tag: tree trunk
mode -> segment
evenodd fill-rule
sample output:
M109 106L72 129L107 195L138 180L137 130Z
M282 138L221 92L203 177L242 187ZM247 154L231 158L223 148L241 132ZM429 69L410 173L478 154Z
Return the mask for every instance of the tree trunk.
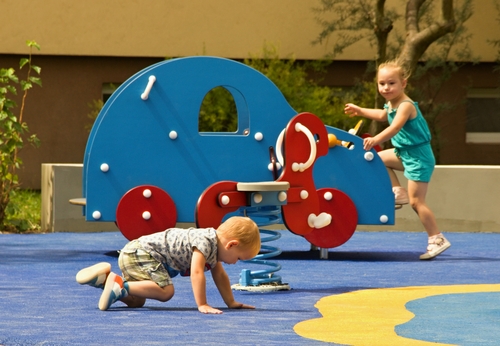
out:
M419 60L431 44L443 36L454 31L456 27L456 23L454 17L453 0L442 0L441 5L441 20L432 24L420 32L418 24L419 17L418 14L421 7L427 0L408 0L406 10L406 39L399 58L403 65L407 68L410 73L414 71Z

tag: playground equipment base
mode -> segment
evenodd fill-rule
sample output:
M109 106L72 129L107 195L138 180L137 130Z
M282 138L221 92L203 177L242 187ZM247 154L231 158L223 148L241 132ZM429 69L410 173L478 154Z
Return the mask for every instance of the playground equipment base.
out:
M255 286L250 285L246 286L244 286L239 284L235 284L231 286L233 290L243 291L258 292L269 292L278 291L291 290L290 286L286 283L269 283L267 284L263 284Z

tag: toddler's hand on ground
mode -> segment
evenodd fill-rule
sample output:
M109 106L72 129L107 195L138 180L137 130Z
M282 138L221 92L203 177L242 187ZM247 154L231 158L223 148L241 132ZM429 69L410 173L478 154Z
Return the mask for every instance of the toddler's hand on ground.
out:
M212 307L208 305L202 305L198 307L199 312L203 313L204 314L220 314L224 313L220 310Z
M228 305L229 308L234 309L255 309L255 307L254 306L248 305L234 301L233 303L229 304Z

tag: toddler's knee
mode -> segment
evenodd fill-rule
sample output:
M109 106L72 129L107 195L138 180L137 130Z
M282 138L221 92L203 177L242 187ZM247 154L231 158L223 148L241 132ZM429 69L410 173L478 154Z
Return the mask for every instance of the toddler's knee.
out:
M157 299L162 302L166 302L170 300L174 295L175 292L174 291L173 285L170 285L163 287L163 294Z
M144 298L137 297L133 297L134 299L127 303L128 307L133 308L139 308L145 305L146 299Z

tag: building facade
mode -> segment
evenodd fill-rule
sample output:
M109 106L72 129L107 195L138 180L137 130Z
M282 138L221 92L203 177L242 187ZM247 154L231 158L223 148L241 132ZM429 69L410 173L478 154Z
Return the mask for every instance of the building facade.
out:
M143 68L171 57L206 55L243 59L261 52L265 44L275 45L283 58L293 56L298 60L321 59L332 50L332 42L327 40L322 44L312 44L322 29L313 10L320 1L279 0L273 1L190 0L138 1L133 0L83 1L57 0L2 0L0 10L4 16L4 28L0 33L0 67L17 67L20 58L27 54L26 40L36 40L42 49L34 54L33 62L42 68L43 88L35 87L29 92L24 119L41 141L41 147L37 149L26 146L20 154L25 164L19 175L24 187L39 189L41 163L81 163L88 136L90 103L107 95L110 85L118 85ZM439 123L442 146L440 157L440 164L500 165L500 112L497 103L500 98L498 75L495 71L498 49L489 42L500 39L500 24L497 20L500 16L492 1L475 0L473 17L467 23L471 35L470 47L479 59L478 63L467 62L444 87L441 94L443 99L458 103L453 111L443 114ZM374 59L374 49L365 41L348 48L331 66L323 83L335 87L351 87L364 73L367 61ZM403 13L405 0L389 0L388 5Z

